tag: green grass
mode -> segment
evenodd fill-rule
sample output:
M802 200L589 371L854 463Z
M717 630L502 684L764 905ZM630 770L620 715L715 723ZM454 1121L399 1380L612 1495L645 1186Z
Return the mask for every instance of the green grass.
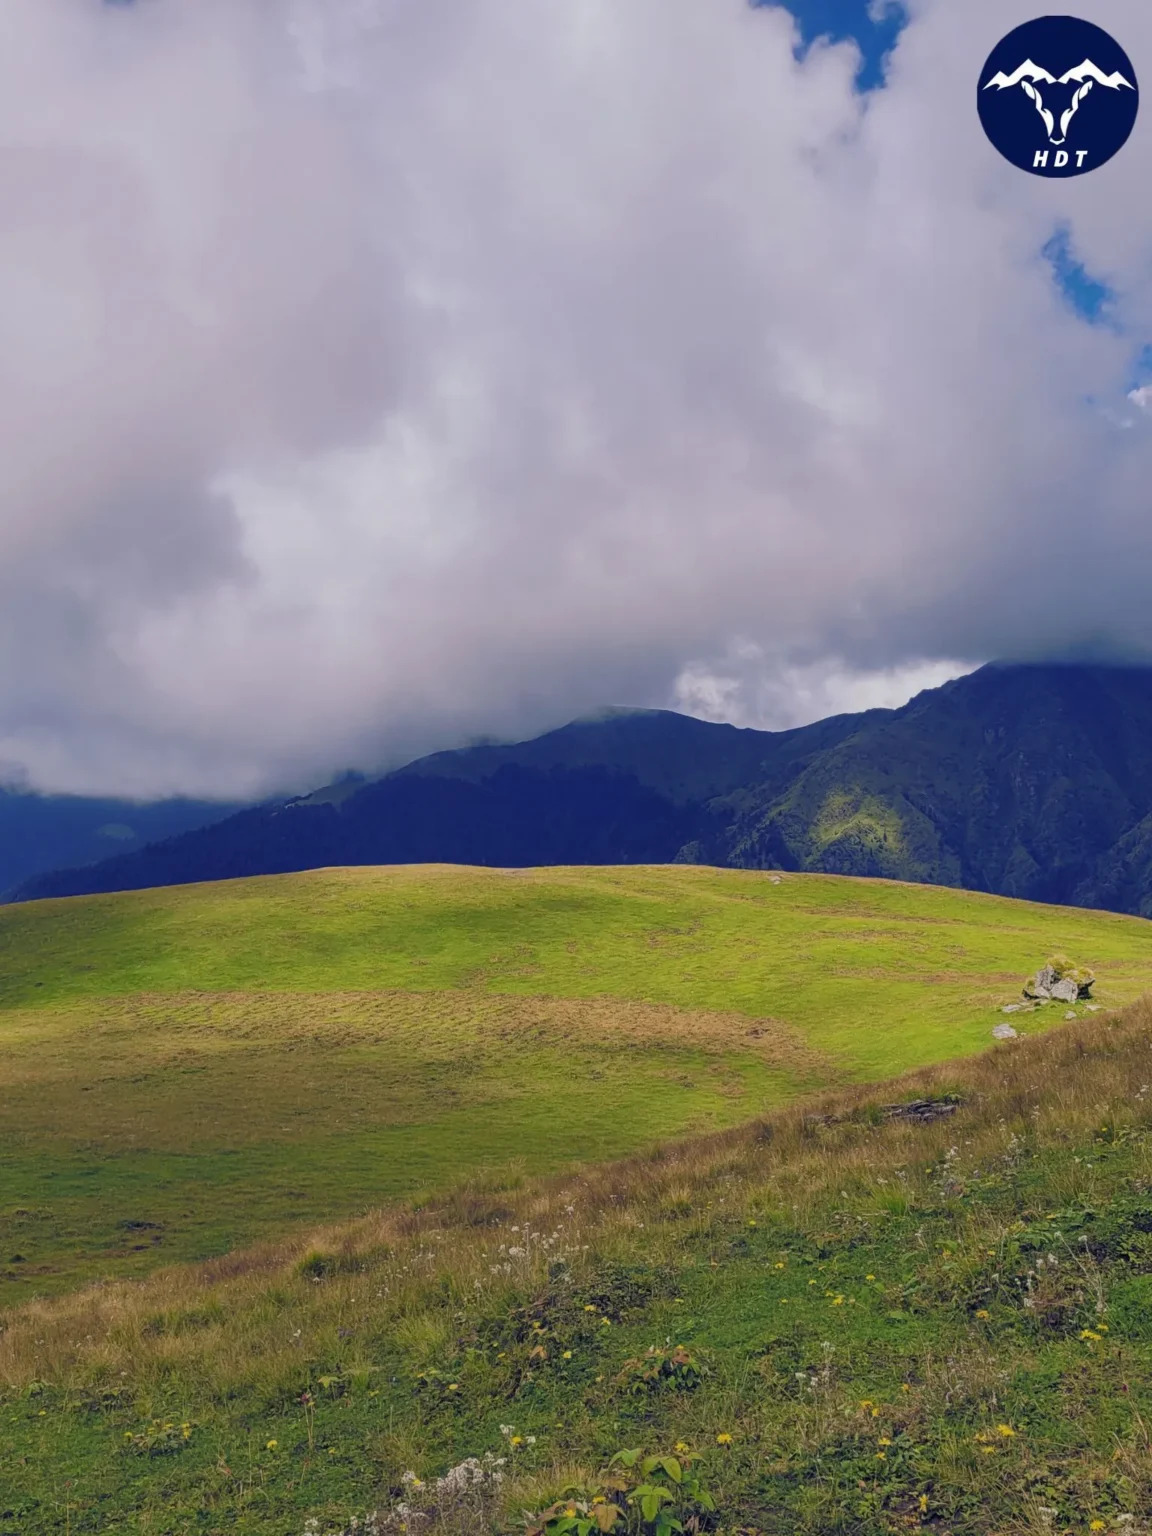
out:
M433 1210L386 1213L265 1251L74 1295L13 1314L0 1340L0 1534L149 1532L149 1536L301 1536L310 1518L322 1532L349 1532L351 1519L396 1505L409 1469L428 1483L467 1456L506 1455L506 1479L476 1508L419 1529L458 1536L523 1529L523 1515L563 1497L592 1498L618 1448L695 1452L722 1531L779 1536L1042 1536L1042 1532L1146 1533L1152 1496L1152 1085L1152 1008L1146 1005L1092 1020L875 1088L858 1087L659 1154L509 1190L462 1190ZM881 1121L880 1104L948 1092L960 1101L953 1115L928 1125ZM681 1344L704 1376L645 1386L631 1363Z
M480 1170L504 1180L623 1155L674 1135L730 1126L821 1086L873 1078L980 1049L1025 974L1058 949L1096 968L1100 1002L1117 1006L1140 994L1152 977L1152 930L1143 920L1020 903L953 890L823 877L674 868L499 871L437 867L339 870L0 908L0 1306L104 1276L145 1273L159 1263L205 1257L312 1222L443 1189Z

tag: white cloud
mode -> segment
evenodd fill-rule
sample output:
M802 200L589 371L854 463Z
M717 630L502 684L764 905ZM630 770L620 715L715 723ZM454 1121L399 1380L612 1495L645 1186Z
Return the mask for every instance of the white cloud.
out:
M973 663L945 660L859 672L837 657L799 666L768 657L758 646L736 644L720 665L689 663L675 680L674 707L699 718L767 730L785 730L837 714L898 707L923 690L933 688L973 670Z
M1148 119L1109 166L1068 183L1021 176L983 140L973 106L976 75L993 42L1032 11L1015 0L917 0L881 93L859 98L851 46L818 46L796 63L790 17L732 0L574 0L560 8L509 1L153 0L112 8L75 0L6 0L0 84L6 127L0 174L7 235L0 258L0 755L50 787L244 792L453 743L476 732L530 732L607 701L732 708L767 722L897 694L970 658L1046 654L1092 640L1132 652L1152 645L1149 434L1122 431L1085 397L1122 406L1132 350L1152 329ZM1057 295L1040 247L1063 220L1075 255L1113 287L1129 337L1081 323ZM1138 59L1152 41L1152 12L1122 0L1088 8Z

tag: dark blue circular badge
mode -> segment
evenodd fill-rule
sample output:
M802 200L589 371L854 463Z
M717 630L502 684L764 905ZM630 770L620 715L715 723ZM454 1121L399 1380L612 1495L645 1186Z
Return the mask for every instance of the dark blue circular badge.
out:
M993 146L1015 166L1038 175L1061 177L1082 174L1103 165L1124 145L1132 130L1138 110L1138 83L1129 57L1106 31L1088 22L1069 16L1045 16L1026 23L1006 35L991 52L980 75L977 96L980 121Z

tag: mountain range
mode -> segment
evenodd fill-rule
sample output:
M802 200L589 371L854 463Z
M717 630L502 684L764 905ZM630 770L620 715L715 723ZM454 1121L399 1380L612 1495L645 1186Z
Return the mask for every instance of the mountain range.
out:
M663 710L611 710L519 744L477 746L428 756L375 780L350 778L303 797L256 806L85 867L33 876L13 894L21 900L352 864L444 862L502 866L680 862L877 876L963 887L1031 899L1152 915L1152 668L994 663L894 708L840 715L792 730L767 732L709 723Z
M0 788L0 893L7 892L40 873L69 866L91 864L117 853L131 853L153 842L221 820L240 809L239 803L173 798L148 802L64 794L40 794L14 787Z

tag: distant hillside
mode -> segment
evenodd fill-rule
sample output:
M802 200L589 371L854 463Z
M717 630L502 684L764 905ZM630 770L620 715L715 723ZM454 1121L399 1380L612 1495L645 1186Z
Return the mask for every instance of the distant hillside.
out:
M510 867L550 864L680 862L878 876L957 886L1032 899L1152 914L1152 669L996 664L916 697L902 709L841 716L783 733L740 730L659 711L613 711L517 745L478 747L427 757L381 779L254 810L90 867L26 881L17 899L142 887L331 865L437 861Z
M897 712L875 714L804 768L782 792L767 783L741 791L711 809L729 822L723 849L725 862L753 867L775 856L799 868L923 880L1038 900L1118 908L1148 915L1152 907L1152 737L1152 670L1131 668L991 666L920 695Z
M710 803L744 783L787 785L819 753L835 745L869 716L842 716L794 731L767 733L708 723L666 711L621 711L574 723L518 746L483 746L427 757L366 785L349 781L294 800L248 809L208 828L79 870L69 870L27 882L16 899L140 888L329 866L439 862L505 867L571 864L707 862L726 834L727 818L712 814Z
M0 893L6 893L36 875L63 867L89 865L117 854L136 851L153 842L199 828L234 814L240 807L234 802L216 802L177 798L146 802L68 795L44 795L8 788L0 790Z
M212 1253L387 1200L440 1189L514 1161L532 1173L633 1151L695 1128L728 1126L807 1092L969 1054L986 1046L1027 976L1055 951L1092 966L1098 1020L1152 987L1152 925L1137 918L896 882L688 867L501 870L425 865L327 870L0 907L0 1313L18 1299ZM1012 1019L1027 1034L1064 1020L1063 1005Z

